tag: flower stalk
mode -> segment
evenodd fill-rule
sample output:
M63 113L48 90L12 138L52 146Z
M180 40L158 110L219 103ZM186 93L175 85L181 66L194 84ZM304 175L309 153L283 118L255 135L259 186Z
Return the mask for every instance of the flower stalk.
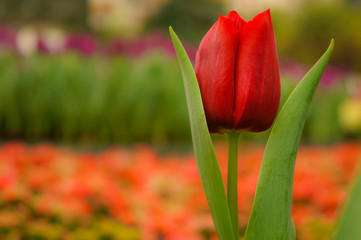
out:
M231 131L228 133L229 147L228 160L227 193L227 197L228 205L231 217L233 231L235 239L239 239L238 211L238 186L237 182L238 170L238 141L240 133L235 131Z

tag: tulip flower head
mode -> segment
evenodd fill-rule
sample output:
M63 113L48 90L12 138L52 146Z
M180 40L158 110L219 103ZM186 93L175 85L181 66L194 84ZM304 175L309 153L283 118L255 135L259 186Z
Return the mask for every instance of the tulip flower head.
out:
M232 11L224 17L220 15L219 19L211 28L201 41L196 57L195 70L201 93L209 130L214 133L220 133L226 130L240 130L258 132L268 129L272 124L277 114L280 100L280 81L279 66L273 27L270 12L269 10L259 14L247 22L234 11Z

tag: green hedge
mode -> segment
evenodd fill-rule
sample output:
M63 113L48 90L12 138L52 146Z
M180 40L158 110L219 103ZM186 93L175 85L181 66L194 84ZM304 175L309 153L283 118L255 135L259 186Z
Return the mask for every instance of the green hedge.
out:
M86 57L70 53L56 56L42 55L37 55L24 59L19 59L12 55L0 56L0 136L1 140L18 139L31 141L48 140L71 142L110 143L120 143L124 144L138 142L159 143L163 144L169 142L190 143L189 124L184 92L179 67L174 57L154 52L135 58L116 57L112 58L101 56ZM338 122L337 108L341 101L346 97L345 84L341 83L334 87L324 89L320 88L315 97L305 128L305 140L312 142L329 142L336 141L346 136ZM283 79L282 103L296 84L296 81ZM266 133L251 134L245 134L244 137L264 141Z
M73 54L58 56L37 55L20 62L12 56L0 58L0 137L5 138L23 138L31 140L58 139L68 141L78 140L108 142L115 142L154 141L158 142L174 139L184 141L189 139L189 126L186 111L184 91L178 66L174 58L160 54L149 54L139 59L129 60L122 57L112 58L99 57L87 58Z

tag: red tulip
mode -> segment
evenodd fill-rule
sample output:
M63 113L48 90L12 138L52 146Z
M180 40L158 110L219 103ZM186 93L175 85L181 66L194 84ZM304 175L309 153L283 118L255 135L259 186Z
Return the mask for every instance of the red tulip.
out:
M219 18L201 41L196 58L195 70L199 84L208 125L210 132L221 132L226 129L242 130L255 132L264 131L271 126L277 114L280 97L280 83L279 66L272 22L269 9L259 14L250 21L246 21L233 11L223 17L221 14Z

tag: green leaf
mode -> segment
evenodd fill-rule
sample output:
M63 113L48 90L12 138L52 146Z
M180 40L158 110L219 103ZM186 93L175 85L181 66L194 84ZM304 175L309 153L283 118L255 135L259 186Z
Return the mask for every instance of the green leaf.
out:
M291 94L282 108L276 120L269 137L263 158L251 215L246 234L245 239L250 240L261 239L276 240L295 239L295 232L293 222L291 216L292 192L295 162L306 115L308 109L313 95L333 50L334 43L332 39L329 47L325 53L304 77Z
M170 26L169 30L176 51L183 77L184 84L189 115L193 142L193 146L197 165L202 184L204 189L215 226L218 235L221 240L234 240L230 215L223 182L222 177L207 125L200 92L194 69L179 39Z
M360 226L361 218L361 166L360 164L358 174L354 181L354 184L351 191L349 196L342 216L339 223L337 224L335 237L332 239L336 240L359 239L361 239L361 230Z

